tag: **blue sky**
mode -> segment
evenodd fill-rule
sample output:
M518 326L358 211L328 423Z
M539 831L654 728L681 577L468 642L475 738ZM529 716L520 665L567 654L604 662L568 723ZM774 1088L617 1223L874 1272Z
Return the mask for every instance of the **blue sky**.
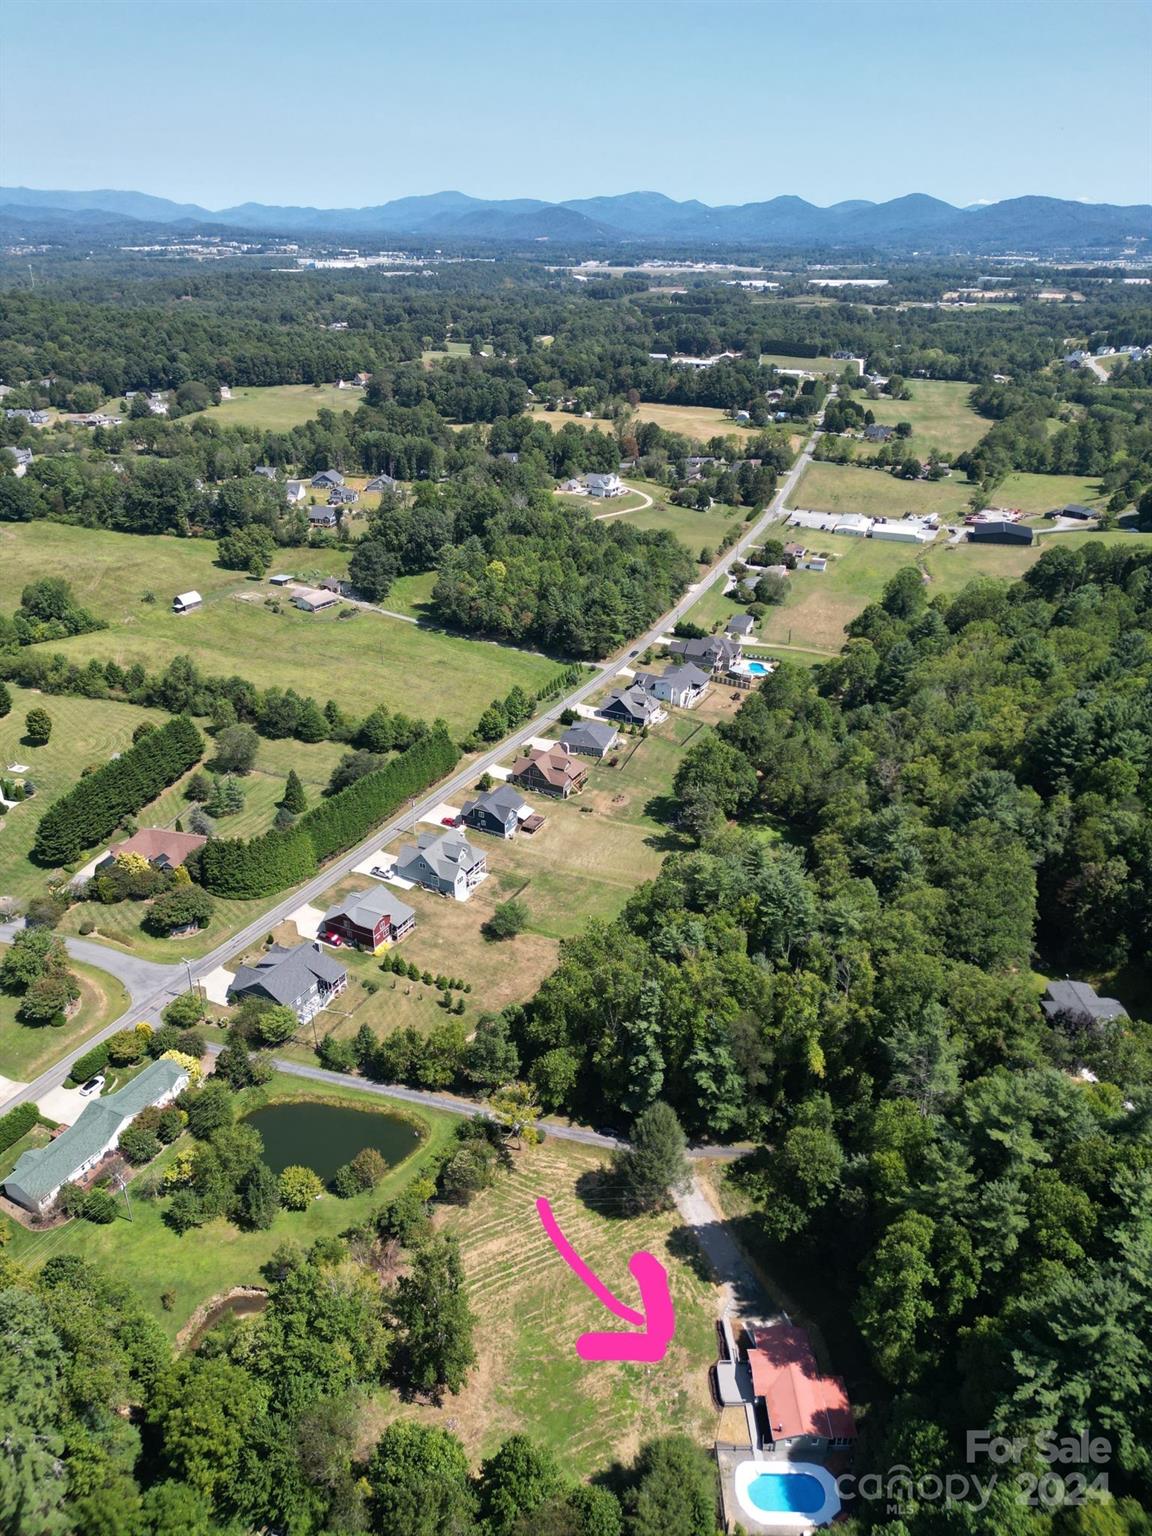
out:
M130 188L217 208L247 200L337 207L450 188L482 196L564 198L645 188L716 204L794 193L819 203L927 192L960 204L1030 193L1124 203L1152 201L1152 0L974 0L678 0L564 0L368 3L357 0L56 0L51 6L11 5L0 38L0 181L49 188Z

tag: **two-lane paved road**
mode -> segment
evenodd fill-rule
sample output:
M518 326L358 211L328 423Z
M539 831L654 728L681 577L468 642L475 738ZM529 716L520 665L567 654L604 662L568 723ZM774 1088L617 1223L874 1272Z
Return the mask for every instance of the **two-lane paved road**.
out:
M411 832L419 818L472 785L479 776L517 751L523 744L619 676L635 655L657 644L719 580L726 582L733 563L762 538L767 528L784 516L788 499L810 461L816 440L815 429L767 508L739 539L684 596L629 648L596 667L589 677L561 700L551 702L513 735L462 767L403 812L325 868L305 884L288 893L240 931L191 964L192 979L197 982L238 953L250 947L302 905L315 900L375 850L405 832ZM187 984L184 966L153 967L151 972L140 969L151 964L90 941L69 940L69 949L77 958L121 976L133 997L133 1007L4 1101L1 1107L10 1108L23 1101L38 1102L47 1091L64 1083L76 1058L128 1024L143 1020L156 1024L166 1003ZM72 945L84 944L84 954L76 953ZM155 985L147 991L150 976Z

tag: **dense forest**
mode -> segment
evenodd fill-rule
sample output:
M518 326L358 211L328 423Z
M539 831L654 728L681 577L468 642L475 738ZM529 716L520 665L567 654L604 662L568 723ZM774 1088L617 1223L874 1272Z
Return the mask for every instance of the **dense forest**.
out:
M1106 1434L1112 1442L1112 1490L1151 1499L1152 1279L1152 1031L1127 1019L1091 1026L1042 1014L1029 967L1105 976L1152 953L1152 556L1103 548L1049 551L1020 584L976 581L950 601L930 598L918 572L907 567L855 622L841 658L809 673L785 664L710 742L688 750L676 781L680 822L697 846L668 858L659 877L633 895L621 925L597 925L564 946L560 967L510 1025L531 1079L549 1107L627 1120L659 1097L673 1105L693 1135L752 1135L766 1147L734 1175L757 1214L749 1226L771 1272L824 1276L830 1313L851 1316L869 1352L858 1390L878 1406L868 1419L867 1462L937 1471L963 1464L964 1428ZM905 1520L911 1532L943 1530L929 1507Z

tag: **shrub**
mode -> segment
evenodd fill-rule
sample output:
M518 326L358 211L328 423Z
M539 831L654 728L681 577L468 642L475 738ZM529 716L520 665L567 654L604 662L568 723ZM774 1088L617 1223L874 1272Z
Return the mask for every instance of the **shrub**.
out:
M304 1211L323 1191L323 1186L319 1177L312 1169L302 1165L290 1165L284 1169L280 1176L280 1202L287 1210Z
M128 1162L134 1166L142 1166L158 1155L161 1149L161 1143L158 1136L154 1132L133 1123L128 1126L122 1134L119 1141L119 1149Z
M381 1154L374 1148L363 1148L351 1161L349 1166L353 1171L361 1189L367 1190L372 1188L381 1181L387 1172L388 1165Z
M29 1132L39 1119L36 1104L24 1103L0 1117L0 1152L4 1151Z
M497 905L489 919L484 923L481 930L485 938L494 941L509 939L522 932L528 921L529 913L524 903L514 898Z
M97 1224L110 1224L117 1216L117 1206L114 1197L106 1191L97 1189L90 1192L85 1196L79 1212L84 1219Z
M177 886L158 897L149 908L142 924L151 933L164 936L179 928L204 926L212 916L215 904L207 892L199 887L190 884Z
M162 1016L164 1023L180 1029L186 1029L203 1019L204 1009L203 999L197 991L185 991L172 1000L164 1009Z
M47 711L40 707L35 707L27 713L25 724L26 739L29 744L38 746L46 744L52 735L53 721Z
M76 1060L70 1072L70 1081L79 1084L103 1070L108 1064L109 1056L107 1044L103 1043L97 1045Z
M86 1198L85 1192L80 1185L73 1183L65 1183L59 1190L55 1202L57 1210L62 1214L69 1217L77 1216L82 1212Z
M330 1183L331 1190L338 1197L344 1199L352 1198L362 1192L360 1184L350 1162L338 1168L332 1177Z

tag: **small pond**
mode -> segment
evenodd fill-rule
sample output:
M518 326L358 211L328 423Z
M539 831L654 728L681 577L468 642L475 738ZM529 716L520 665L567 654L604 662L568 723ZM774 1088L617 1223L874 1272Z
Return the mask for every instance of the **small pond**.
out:
M298 1164L310 1167L325 1181L362 1150L369 1147L378 1151L389 1165L396 1165L416 1149L421 1135L410 1122L383 1111L372 1111L319 1102L297 1101L270 1105L247 1116L244 1122L260 1133L264 1143L264 1160L277 1175L287 1166Z

